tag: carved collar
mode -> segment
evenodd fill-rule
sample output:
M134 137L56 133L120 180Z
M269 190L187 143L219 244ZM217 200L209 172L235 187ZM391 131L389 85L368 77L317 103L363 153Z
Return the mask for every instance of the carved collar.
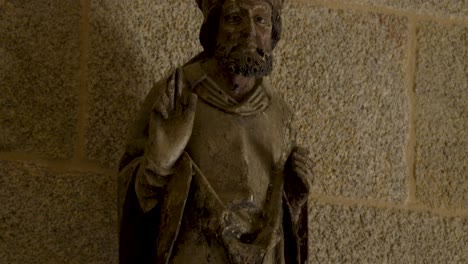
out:
M262 112L270 105L271 97L269 90L269 82L267 78L260 79L251 93L247 95L243 101L239 102L233 98L221 88L210 78L205 73L198 62L188 65L183 68L183 73L190 86L192 91L194 92L205 102L216 108L228 113L232 113L245 116L252 115Z

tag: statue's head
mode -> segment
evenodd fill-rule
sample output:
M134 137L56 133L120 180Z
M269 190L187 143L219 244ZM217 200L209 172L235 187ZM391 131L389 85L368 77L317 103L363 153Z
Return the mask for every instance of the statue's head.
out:
M261 77L270 74L272 67L272 51L280 39L281 31L281 24L280 11L282 7L283 0L196 0L204 15L204 22L200 31L200 40L205 52L209 56L214 56L220 65L226 70L232 73L245 76Z

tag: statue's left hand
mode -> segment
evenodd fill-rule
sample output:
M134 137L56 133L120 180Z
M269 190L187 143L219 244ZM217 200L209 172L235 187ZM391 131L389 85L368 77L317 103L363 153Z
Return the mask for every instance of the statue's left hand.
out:
M292 150L291 157L291 166L293 171L298 174L301 178L306 179L310 179L312 176L313 161L309 158L309 152L306 148L296 147Z

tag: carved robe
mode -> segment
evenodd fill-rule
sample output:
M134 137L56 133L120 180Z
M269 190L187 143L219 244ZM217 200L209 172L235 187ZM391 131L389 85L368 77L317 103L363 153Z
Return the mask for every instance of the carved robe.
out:
M291 128L291 113L283 101L270 90L267 78L258 80L254 89L242 102L237 102L221 89L203 71L198 61L178 69L169 78L158 83L146 98L120 166L119 179L120 263L235 263L265 264L270 263L307 263L307 207L308 187L307 182L292 171L288 161L289 156L294 147L294 138ZM195 93L198 97L192 134L183 154L176 164L175 173L169 177L163 188L155 188L145 195L137 194L135 190L135 180L137 173L154 173L144 159L144 147L148 140L148 119L156 104L160 103L161 93L170 88L182 93Z

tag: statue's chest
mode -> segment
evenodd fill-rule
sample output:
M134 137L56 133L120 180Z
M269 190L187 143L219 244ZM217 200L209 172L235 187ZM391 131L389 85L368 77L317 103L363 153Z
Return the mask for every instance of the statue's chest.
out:
M199 99L191 140L188 142L187 151L209 182L211 186L225 204L239 204L246 203L254 205L260 209L264 204L273 175L273 171L281 170L285 160L285 137L281 114L274 107L270 107L263 112L258 114L247 116L226 113L208 105Z

